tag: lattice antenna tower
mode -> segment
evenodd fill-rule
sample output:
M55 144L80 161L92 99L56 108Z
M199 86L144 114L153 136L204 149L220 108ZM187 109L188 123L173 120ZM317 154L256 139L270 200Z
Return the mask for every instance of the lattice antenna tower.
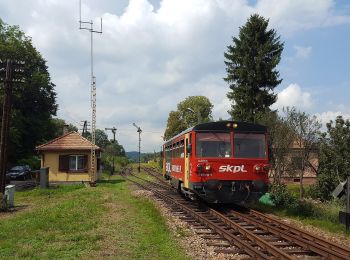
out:
M100 30L94 30L94 25L92 20L88 21L83 21L81 18L81 0L79 0L79 30L87 30L90 34L90 41L91 51L90 55L91 61L91 107L92 111L91 120L91 140L92 144L91 151L91 168L90 183L94 185L96 182L96 156L95 145L96 137L95 133L96 129L96 77L94 76L93 65L93 34L95 33L102 34L102 17L100 24Z

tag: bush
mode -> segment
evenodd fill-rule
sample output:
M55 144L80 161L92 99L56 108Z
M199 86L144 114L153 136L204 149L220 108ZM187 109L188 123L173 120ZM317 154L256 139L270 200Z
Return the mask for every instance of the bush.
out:
M29 158L22 159L18 161L18 165L29 165L29 167L33 170L39 170L41 166L41 161L40 157L36 156L31 156L33 157L27 157Z
M306 217L314 217L320 215L319 212L320 210L314 205L312 201L306 200L297 200L296 203L291 204L287 209L290 214Z
M321 174L317 176L317 183L311 186L307 195L314 199L319 199L323 201L329 201L333 198L331 194L334 189L336 188L337 184L337 179L333 177L335 176L325 174Z
M293 207L297 202L296 198L294 197L288 189L286 184L273 184L271 187L270 196L271 194L271 199L276 206L279 207Z
M102 154L101 161L102 166L103 164L103 170L106 172L111 173L112 171L112 166L113 156L112 156L108 154ZM121 167L125 167L129 162L128 158L127 157L123 157L117 156L115 157L114 158L115 172L117 172L119 171Z

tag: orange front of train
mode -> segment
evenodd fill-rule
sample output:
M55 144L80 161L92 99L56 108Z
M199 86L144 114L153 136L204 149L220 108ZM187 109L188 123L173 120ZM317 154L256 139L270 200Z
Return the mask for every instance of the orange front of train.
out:
M221 122L203 124L194 128L192 134L192 143L190 161L190 171L189 189L208 202L217 203L242 203L259 199L268 190L268 175L270 168L268 161L268 155L267 134L266 127L260 125L240 122L227 122Z

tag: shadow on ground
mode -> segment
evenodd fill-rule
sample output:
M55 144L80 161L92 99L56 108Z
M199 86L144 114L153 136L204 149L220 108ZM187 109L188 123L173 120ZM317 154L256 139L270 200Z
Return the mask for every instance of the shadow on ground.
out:
M116 184L121 183L126 181L124 180L98 180L97 183L105 183L112 184Z

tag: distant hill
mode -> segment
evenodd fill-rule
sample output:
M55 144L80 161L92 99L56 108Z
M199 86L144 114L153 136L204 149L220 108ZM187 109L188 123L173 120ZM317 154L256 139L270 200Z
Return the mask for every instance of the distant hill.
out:
M127 158L131 161L138 162L138 151L129 151L131 152L126 152L126 154ZM147 162L149 160L154 158L154 153L141 153L141 162ZM156 152L156 156L159 156L159 152Z
M139 153L136 151L129 151L131 152L126 152L126 155L129 160L137 162L135 161L139 161L138 160ZM141 153L141 159L145 154L146 153Z

